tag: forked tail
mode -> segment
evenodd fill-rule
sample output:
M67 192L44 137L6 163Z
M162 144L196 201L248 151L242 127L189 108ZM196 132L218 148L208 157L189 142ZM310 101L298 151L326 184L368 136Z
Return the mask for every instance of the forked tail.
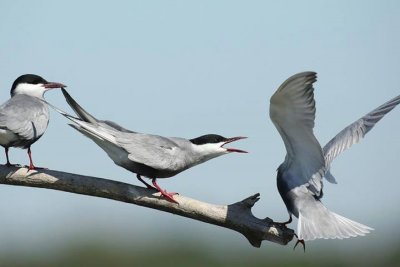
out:
M97 122L97 119L95 118L79 105L69 94L64 88L62 88L62 92L67 102L74 111L79 117L82 120L86 122L95 123Z
M341 239L358 236L363 236L373 230L372 228L356 222L330 211L318 200L313 199L313 201L309 200L299 212L298 231L298 238L305 241L317 239Z

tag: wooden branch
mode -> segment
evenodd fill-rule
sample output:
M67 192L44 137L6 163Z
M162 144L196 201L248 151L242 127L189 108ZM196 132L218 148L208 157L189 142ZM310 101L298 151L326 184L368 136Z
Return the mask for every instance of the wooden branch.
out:
M180 204L172 203L161 197L159 193L149 189L117 181L63 172L50 170L29 171L25 168L10 167L0 166L0 183L2 184L44 188L57 190L91 196L106 198L164 211L208 223L231 229L244 235L254 247L260 247L263 240L271 241L283 245L285 245L293 239L294 230L284 227L268 218L262 219L257 218L252 214L251 209L258 200L260 195L256 194L236 203L229 205L216 205L206 203L180 195L173 196Z

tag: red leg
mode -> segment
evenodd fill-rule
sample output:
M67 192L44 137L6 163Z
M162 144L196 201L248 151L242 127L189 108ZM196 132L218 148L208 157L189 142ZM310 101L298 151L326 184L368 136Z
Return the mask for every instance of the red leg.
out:
M29 170L35 170L36 168L33 163L32 158L31 151L30 147L28 147L28 151L27 151L29 158L30 162L29 166Z
M157 188L156 188L152 186L142 179L140 175L138 173L137 176L136 176L138 180L144 184L149 189L157 190L158 192Z
M29 157L30 163L28 169L31 170L46 169L48 168L46 168L34 166L32 158L31 151L30 147L28 147L28 152L27 152Z
M156 182L156 178L153 178L152 181L152 183L155 187L161 194L163 196L167 199L174 203L180 204L175 200L173 199L173 196L177 194L178 193L171 192L169 193L165 190L161 189L157 183Z

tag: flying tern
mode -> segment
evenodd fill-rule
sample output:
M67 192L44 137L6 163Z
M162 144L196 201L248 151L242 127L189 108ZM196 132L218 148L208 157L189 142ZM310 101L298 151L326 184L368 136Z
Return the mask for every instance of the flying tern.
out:
M316 80L316 72L303 72L288 78L277 90L270 99L270 117L282 137L287 153L284 161L277 170L277 187L291 217L285 224L292 222L292 215L298 218L297 234L300 242L304 245L304 241L320 238L329 239L339 239L365 235L374 229L339 215L329 210L322 204L321 199L323 195L323 176L331 183L336 183L335 179L329 171L332 161L342 152L361 140L375 125L380 119L400 103L400 95L394 98L370 112L345 128L340 132L322 148L313 133L316 108L315 107L313 84Z

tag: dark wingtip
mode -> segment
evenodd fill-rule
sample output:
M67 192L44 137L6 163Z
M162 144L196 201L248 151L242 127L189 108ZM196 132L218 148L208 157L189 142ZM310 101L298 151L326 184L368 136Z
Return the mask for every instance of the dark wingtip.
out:
M95 118L79 105L70 95L65 88L64 86L61 90L66 100L69 105L79 117L81 119L87 122L89 122L93 123L97 122L97 119Z

